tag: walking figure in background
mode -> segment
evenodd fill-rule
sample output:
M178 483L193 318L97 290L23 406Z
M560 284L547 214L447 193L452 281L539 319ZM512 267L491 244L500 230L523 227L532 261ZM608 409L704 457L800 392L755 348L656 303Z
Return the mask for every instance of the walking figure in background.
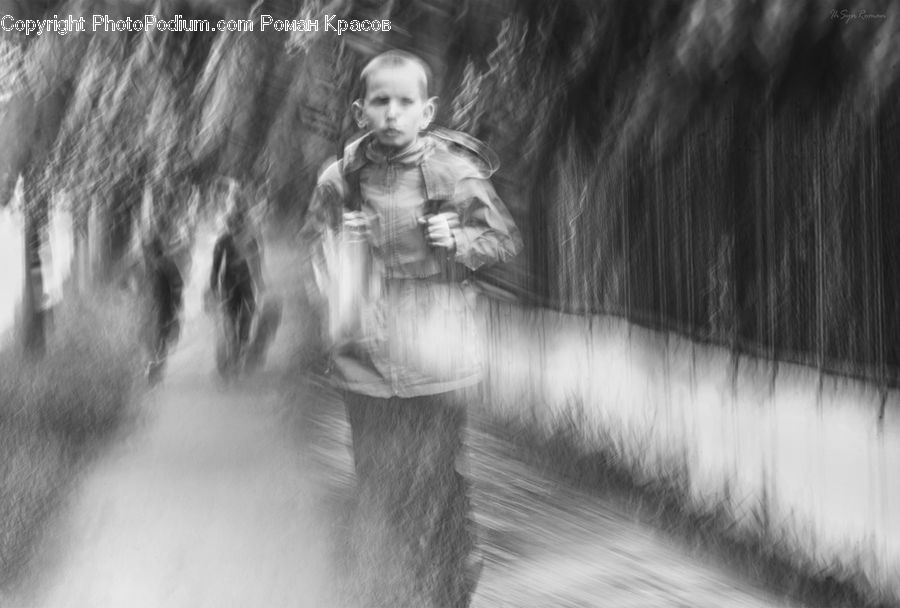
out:
M209 285L210 292L219 304L221 333L217 345L217 369L224 378L234 377L244 370L250 370L261 362L266 343L274 331L273 322L277 327L277 319L272 319L272 306L267 307L268 314L258 315L264 287L263 274L263 253L261 237L249 216L249 209L244 196L232 183L229 205L223 228L215 243ZM280 319L280 306L276 315Z
M488 179L494 171L483 144L462 134L444 131L425 132L435 113L435 99L428 96L429 69L421 59L409 53L393 51L375 57L361 72L362 97L354 103L355 118L367 134L348 145L341 160L330 165L320 176L301 237L311 249L310 272L316 280L310 298L323 306L331 352L330 381L343 391L351 430L358 492L356 535L360 543L357 557L370 550L370 532L387 529L381 552L359 566L362 577L372 567L380 572L365 590L364 606L468 607L480 570L467 481L455 466L462 454L466 409L481 379L481 354L470 297L462 283L468 271L513 257L521 247L519 233Z
M161 380L166 363L169 349L177 340L180 334L184 282L177 265L167 251L161 233L158 229L144 246L144 256L145 278L149 296L149 310L147 322L147 346L150 356L147 372L148 380L152 386Z

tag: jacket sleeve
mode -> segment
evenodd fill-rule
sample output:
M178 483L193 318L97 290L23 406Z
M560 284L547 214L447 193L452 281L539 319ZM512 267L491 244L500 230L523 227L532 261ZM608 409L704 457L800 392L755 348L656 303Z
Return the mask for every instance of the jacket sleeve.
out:
M223 261L224 249L224 239L220 236L214 245L212 266L210 275L209 288L214 293L218 293L219 286L218 283L218 279L220 272L220 267Z
M460 181L457 185L452 200L441 206L449 205L459 214L460 226L452 231L456 242L455 260L474 271L484 265L507 261L516 255L522 248L521 236L509 212L499 197L488 179L472 177Z
M174 306L177 310L181 310L183 307L183 300L184 282L180 271L177 265L174 261L170 260L168 262L168 273L174 301Z
M327 267L327 243L329 234L339 229L344 201L343 184L339 164L335 163L323 173L313 193L304 224L298 234L299 245L302 251L301 268L302 277L310 296L321 297L323 273Z
M251 238L248 244L248 261L251 271L251 275L254 282L257 293L262 293L265 289L265 285L263 269L264 264L263 255L262 239L261 235L257 234Z

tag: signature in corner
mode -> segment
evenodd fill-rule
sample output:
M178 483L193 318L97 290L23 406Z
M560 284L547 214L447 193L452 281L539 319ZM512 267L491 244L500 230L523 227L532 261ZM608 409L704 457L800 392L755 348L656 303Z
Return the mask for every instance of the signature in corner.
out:
M856 11L852 11L847 9L833 9L829 17L833 20L839 20L845 23L848 23L852 21L865 21L874 20L879 21L887 19L887 14L869 13L862 9Z

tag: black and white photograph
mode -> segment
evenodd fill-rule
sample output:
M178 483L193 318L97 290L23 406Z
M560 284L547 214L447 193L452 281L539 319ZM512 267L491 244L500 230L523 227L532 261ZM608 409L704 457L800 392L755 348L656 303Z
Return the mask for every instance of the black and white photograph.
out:
M900 4L890 0L319 0L0 0L0 608L900 608Z

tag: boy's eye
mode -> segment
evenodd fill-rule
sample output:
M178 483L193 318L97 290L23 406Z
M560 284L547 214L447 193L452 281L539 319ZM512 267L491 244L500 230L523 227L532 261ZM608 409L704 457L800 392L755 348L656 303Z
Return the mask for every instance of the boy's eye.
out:
M370 100L370 102L374 105L385 105L389 102L387 97L379 96L380 97L375 97Z

